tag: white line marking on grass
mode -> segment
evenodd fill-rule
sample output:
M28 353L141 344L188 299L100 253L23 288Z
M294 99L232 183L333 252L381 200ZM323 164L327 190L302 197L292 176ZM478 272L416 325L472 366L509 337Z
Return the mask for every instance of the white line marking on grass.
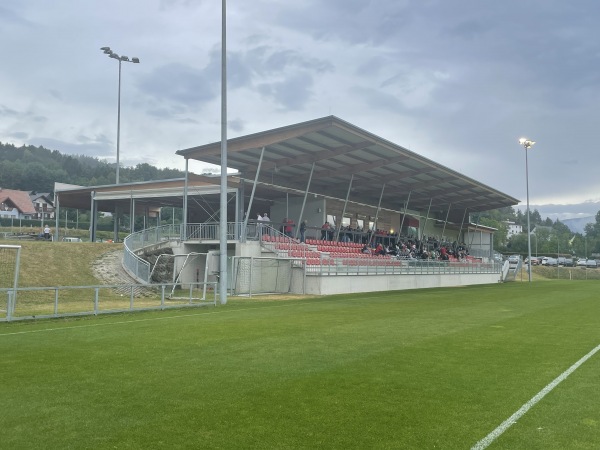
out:
M550 383L531 399L526 403L517 411L483 439L476 443L470 450L482 450L486 448L527 412L532 407L536 404L547 394L554 389L557 385L563 381L580 366L600 350L600 345L598 345Z
M164 317L159 317L121 321L70 326L50 328L46 328L34 330L29 330L6 333L0 333L0 337L5 336L10 336L55 331L96 327L114 325L147 322L162 320L167 320L216 314L232 313L239 311L258 310L276 308L281 308L293 306L302 306L315 304L312 302L307 302L300 305L297 303L292 303L264 306L258 307L244 308L207 312L202 312L198 313ZM348 299L343 301L377 299L381 297L367 297L365 298ZM342 300L323 300L318 303L334 303Z

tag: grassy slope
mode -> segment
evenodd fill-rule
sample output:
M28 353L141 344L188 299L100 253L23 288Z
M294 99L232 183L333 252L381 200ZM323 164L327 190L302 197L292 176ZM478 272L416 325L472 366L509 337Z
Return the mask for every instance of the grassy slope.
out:
M600 323L596 282L576 282L526 283L343 296L280 303L232 301L226 306L195 312L165 312L48 322L3 324L0 328L0 371L4 374L0 389L0 404L7 413L0 416L4 444L12 448L32 448L43 438L46 447L133 448L470 448L540 390L600 342ZM498 440L493 448L592 448L600 439L598 416L600 393L596 382L600 365L598 356L588 362Z
M98 280L93 275L91 268L94 261L100 256L108 251L121 248L123 244L50 242L40 241L18 241L0 240L0 244L17 245L22 245L19 283L20 287L72 286L81 286L98 284Z

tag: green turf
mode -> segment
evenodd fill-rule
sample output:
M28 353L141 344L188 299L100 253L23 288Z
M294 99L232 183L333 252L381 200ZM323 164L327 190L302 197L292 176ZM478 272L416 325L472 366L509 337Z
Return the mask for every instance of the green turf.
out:
M339 296L281 302L230 301L229 305L191 311L170 311L0 325L0 406L1 448L298 448L467 449L483 438L565 370L600 343L600 305L597 282L557 282L526 283ZM600 439L600 354L596 354L489 447L497 449L533 449L596 448Z

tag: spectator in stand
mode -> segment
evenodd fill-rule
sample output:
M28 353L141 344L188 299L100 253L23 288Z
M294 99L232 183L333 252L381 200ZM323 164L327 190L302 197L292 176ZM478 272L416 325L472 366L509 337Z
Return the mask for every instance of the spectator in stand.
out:
M366 244L362 247L361 252L361 253L366 254L371 254L371 251L367 244Z
M284 234L289 237L291 238L292 236L292 234L294 223L291 219L287 218L284 218Z
M330 231L331 229L330 225L328 221L327 221L322 225L321 230L321 240L329 240Z
M444 261L448 261L449 259L449 257L445 246L442 246L440 249L440 259Z
M384 255L386 254L382 244L380 242L375 249L375 254L378 255Z
M301 223L299 230L300 232L300 242L303 243L305 242L305 236L307 225L306 219L305 221L304 219Z
M397 256L399 252L399 248L397 245L397 244L390 243L388 246L387 250L386 248L386 253L395 256Z
M257 214L257 220L256 218L257 223L256 228L256 237L259 238L260 238L262 231L262 227L261 223L263 219L261 215L262 214Z

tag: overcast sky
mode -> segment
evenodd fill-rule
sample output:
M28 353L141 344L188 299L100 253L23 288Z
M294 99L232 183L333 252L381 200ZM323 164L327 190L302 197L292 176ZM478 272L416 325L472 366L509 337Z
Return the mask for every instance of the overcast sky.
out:
M538 142L529 153L530 204L543 214L595 215L600 208L599 140L600 76L600 3L596 0L370 0L228 0L228 134L230 138L331 115L336 116L519 199L526 201L525 154L517 139L523 135ZM122 63L120 160L129 167L144 162L161 167L184 169L184 161L174 151L220 140L220 89L221 0L3 0L0 4L0 143L39 145L68 154L84 154L114 162L116 153L118 62L102 53L100 47L107 46L120 55L139 57L141 64ZM200 172L203 167L191 165L190 170Z

